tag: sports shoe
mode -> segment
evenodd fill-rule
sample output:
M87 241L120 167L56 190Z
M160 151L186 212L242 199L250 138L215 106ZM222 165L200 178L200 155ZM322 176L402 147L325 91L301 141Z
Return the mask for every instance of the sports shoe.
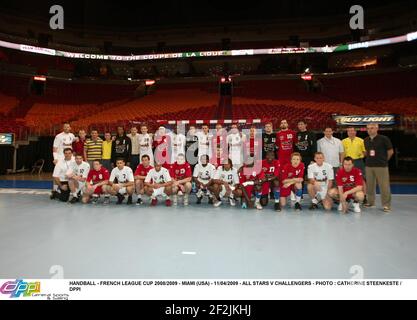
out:
M214 202L213 201L213 197L209 197L208 204L213 204Z
M72 196L70 200L68 201L70 204L74 204L78 202L79 200L79 198L77 197Z
M104 197L104 199L103 204L106 205L110 204L110 197L106 196L108 197Z
M124 199L124 196L118 193L117 192L117 196L118 200L116 204L120 205L120 203L121 205Z
M376 208L376 206L375 205L368 202L367 202L363 204L363 207L368 208Z
M236 202L234 198L229 198L229 201L230 205L234 207L236 204Z
M300 203L298 202L296 202L294 206L294 209L297 211L302 211L302 208Z
M309 210L317 210L319 208L317 204L313 203L312 203L309 208Z
M168 207L171 207L172 205L172 203L170 199L166 199L165 201L165 205Z
M242 202L241 207L243 209L247 209L247 205L246 202Z
M263 208L261 204L259 203L261 202L255 202L255 208L258 210L262 210Z
M53 200L57 198L58 196L58 192L56 191L52 191L50 195L50 199Z
M361 211L360 204L358 202L354 202L353 205L353 211L356 213L361 213Z
M222 203L222 201L220 201L217 199L215 199L214 202L213 206L215 207L219 207Z
M136 205L140 205L144 203L143 202L141 198L138 198L136 204Z
M158 201L157 200L156 198L155 198L151 200L151 206L156 206Z
M383 209L384 212L387 213L391 213L391 208L387 206L386 205Z
M197 197L197 201L196 204L201 204L202 199L202 195L201 197Z
M130 205L132 204L132 197L130 194L128 197L127 204Z
M98 202L99 197L97 196L93 196L92 198L92 202L93 204L97 204Z
M281 206L279 202L276 202L274 205L274 210L278 212L281 212Z

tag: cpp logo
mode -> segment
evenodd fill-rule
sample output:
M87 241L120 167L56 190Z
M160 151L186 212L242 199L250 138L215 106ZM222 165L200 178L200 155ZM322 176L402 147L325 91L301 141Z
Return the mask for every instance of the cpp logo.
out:
M31 296L35 293L40 293L40 282L26 282L22 280L18 280L14 281L8 281L3 284L0 288L0 292L3 294L10 294L10 298L17 298L23 295L23 297L27 297Z

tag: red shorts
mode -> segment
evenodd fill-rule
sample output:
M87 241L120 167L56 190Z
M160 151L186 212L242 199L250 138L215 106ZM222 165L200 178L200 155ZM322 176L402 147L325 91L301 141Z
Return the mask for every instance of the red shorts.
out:
M269 183L264 183L262 186L261 191L262 195L268 195L269 193ZM245 189L248 195L256 194L255 193L255 186L253 185L248 185L250 186L246 186Z
M293 185L289 186L291 187L285 188L281 186L280 191L280 197L286 197L290 196L292 191L295 192L295 186Z
M94 194L99 195L103 194L102 186L99 186L95 188L94 193Z

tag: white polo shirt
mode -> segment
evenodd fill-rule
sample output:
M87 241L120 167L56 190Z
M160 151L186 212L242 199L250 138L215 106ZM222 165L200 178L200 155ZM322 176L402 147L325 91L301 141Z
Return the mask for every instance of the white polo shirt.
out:
M343 145L340 139L332 137L331 139L327 139L326 137L321 138L323 139L318 140L317 145L317 151L321 152L324 154L325 162L329 163L333 167L340 167L340 153L343 153L344 151Z

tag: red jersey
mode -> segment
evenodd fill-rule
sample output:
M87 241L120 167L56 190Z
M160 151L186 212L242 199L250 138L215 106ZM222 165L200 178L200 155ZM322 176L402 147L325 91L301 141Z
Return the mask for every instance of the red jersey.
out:
M240 184L243 184L244 182L257 180L261 180L265 178L265 175L263 170L261 170L258 173L254 166L252 173L249 175L244 174L247 173L251 168L244 165L238 172L239 180Z
M134 175L135 176L144 176L146 177L148 173L152 168L153 170L153 166L149 165L146 169L143 165L144 164L139 164L136 169Z
M186 178L192 177L192 172L190 164L187 162L181 165L176 162L171 166L170 173L171 177L176 180L182 180Z
M336 182L338 187L342 186L344 192L348 191L358 186L363 186L363 178L362 173L360 169L354 167L350 172L346 172L343 168L339 169L336 175Z
M109 172L106 168L102 167L101 168L98 172L94 169L90 170L86 181L92 184L96 184L103 181L108 180L109 180L110 176Z
M287 164L282 168L281 173L281 180L282 182L287 179L302 178L304 177L305 166L302 162L296 167L294 167L290 164L292 163Z
M72 147L74 155L80 155L84 157L84 147L86 139L83 140L79 139L78 141L74 141L72 144Z
M266 177L267 176L274 176L279 177L281 169L281 168L279 160L273 160L272 163L268 162L265 158L265 160L262 160L262 169Z
M293 151L294 146L297 142L297 135L295 131L288 129L286 130L282 130L277 133L276 138L276 144L278 148L278 158L283 166L285 164L289 162L290 162L290 158Z

